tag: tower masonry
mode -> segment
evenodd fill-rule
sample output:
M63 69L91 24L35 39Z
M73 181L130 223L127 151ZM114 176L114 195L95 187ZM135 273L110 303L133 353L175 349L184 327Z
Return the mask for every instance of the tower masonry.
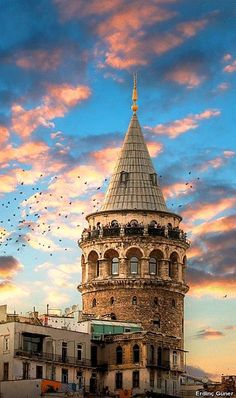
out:
M180 226L182 218L178 215L168 210L160 187L157 174L153 166L136 114L138 109L136 81L135 79L133 94L133 114L113 173L108 188L103 205L99 211L87 216L88 226L83 232L79 244L83 252L81 260L82 270L82 282L78 287L82 294L83 306L83 313L95 317L140 322L146 330L157 332L164 336L171 336L176 339L176 348L183 351L184 297L188 289L185 281L186 259L186 251L189 246L186 236Z

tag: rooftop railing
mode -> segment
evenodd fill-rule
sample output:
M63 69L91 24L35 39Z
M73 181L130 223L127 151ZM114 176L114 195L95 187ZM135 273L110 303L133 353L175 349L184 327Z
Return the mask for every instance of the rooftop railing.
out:
M78 243L92 240L100 238L104 238L126 236L143 236L160 237L173 240L178 240L189 244L189 241L187 239L187 234L182 230L177 227L176 228L172 228L165 226L161 226L145 225L139 224L134 226L127 224L125 225L120 225L115 227L111 226L100 227L96 229L91 230L89 229L85 229L82 234L81 240Z
M83 359L79 360L78 358L70 356L67 356L50 353L42 352L27 351L18 349L17 348L14 352L14 356L17 357L26 358L37 361L44 362L50 362L64 364L83 367L91 367L91 361L88 359Z

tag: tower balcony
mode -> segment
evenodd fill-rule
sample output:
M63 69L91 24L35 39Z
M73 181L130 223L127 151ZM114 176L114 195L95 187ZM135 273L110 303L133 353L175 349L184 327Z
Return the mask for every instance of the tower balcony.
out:
M177 240L186 243L188 246L190 243L185 232L178 227L172 228L168 226L158 226L138 224L136 226L127 224L120 224L116 226L112 226L108 225L104 226L99 226L99 228L89 229L91 228L84 229L82 236L78 243L79 243L100 239L116 237L129 237L133 236L154 237L162 238L172 240Z

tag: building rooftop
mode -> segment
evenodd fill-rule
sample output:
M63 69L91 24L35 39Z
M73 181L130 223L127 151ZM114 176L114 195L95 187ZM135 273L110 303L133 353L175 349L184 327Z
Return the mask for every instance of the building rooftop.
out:
M135 90L135 96L133 92L133 99L134 103L132 107L133 113L114 171L112 175L101 211L131 210L156 211L168 211L159 183L158 178L148 151L144 138L136 113L138 107L136 103L137 99L137 94ZM136 81L134 89L136 90Z

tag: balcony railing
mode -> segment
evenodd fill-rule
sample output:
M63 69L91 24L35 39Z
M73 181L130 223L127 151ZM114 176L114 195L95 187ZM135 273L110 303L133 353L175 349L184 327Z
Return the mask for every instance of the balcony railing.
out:
M56 354L41 352L26 351L18 349L16 349L14 353L15 357L28 358L36 361L49 362L64 364L83 367L91 367L91 361L88 359L82 359L80 360L75 357L69 356L64 356Z
M163 360L159 362L160 361L148 360L147 363L147 367L153 367L165 370L170 370L170 361L166 360Z
M189 241L187 239L187 234L177 227L178 228L171 228L163 226L159 226L147 225L138 224L137 226L124 225L120 225L116 227L111 227L107 226L102 228L92 230L88 229L85 229L82 234L81 240L78 243L92 240L100 238L104 238L124 236L143 236L160 237L173 240L178 240L189 244Z

